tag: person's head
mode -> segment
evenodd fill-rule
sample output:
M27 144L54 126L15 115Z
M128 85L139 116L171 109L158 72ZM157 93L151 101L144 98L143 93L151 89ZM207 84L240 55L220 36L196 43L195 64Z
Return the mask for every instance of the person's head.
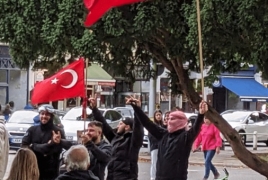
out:
M211 122L205 115L204 119L204 123L208 125L212 123Z
M87 133L90 138L91 138L94 143L99 143L97 142L101 140L103 135L102 131L103 127L102 123L97 121L91 121L88 125L88 131Z
M84 145L73 145L66 153L65 161L66 163L66 167L67 171L83 170L87 170L90 164L90 159L88 151L85 147Z
M164 115L163 123L166 127L167 126L169 118L170 111L166 112Z
M40 123L43 124L47 124L50 120L53 121L55 109L54 110L53 106L49 105L41 105L38 109L39 114L40 118Z
M123 134L127 132L132 131L134 120L132 118L128 118L128 117L124 120L120 121L117 127L117 133L122 135Z
M30 149L26 148L22 148L18 150L16 155L12 163L9 174L7 180L38 180L39 178L39 171L36 157L34 153Z
M168 126L167 130L168 128L169 133L172 133L176 131L181 129L185 129L186 125L187 127L188 121L188 120L185 114L181 111L174 111L169 114Z
M154 123L161 125L163 124L162 119L162 114L161 110L156 110L154 113L154 120L153 118Z
M7 104L9 104L12 109L14 107L14 103L15 102L11 101Z

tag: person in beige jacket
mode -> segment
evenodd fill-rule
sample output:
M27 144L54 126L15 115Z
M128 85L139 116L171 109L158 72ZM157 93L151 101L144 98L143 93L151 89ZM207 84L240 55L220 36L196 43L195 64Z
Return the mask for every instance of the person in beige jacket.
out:
M9 151L9 146L8 133L5 127L5 123L4 116L0 115L0 163L0 180L4 180L3 179L5 175L7 165L8 161Z

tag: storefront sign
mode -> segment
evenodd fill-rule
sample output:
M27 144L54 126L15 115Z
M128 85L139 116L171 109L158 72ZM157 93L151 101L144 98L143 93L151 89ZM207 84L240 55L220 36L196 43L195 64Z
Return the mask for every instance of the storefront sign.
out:
M115 82L98 82L98 85L103 86L115 86Z
M253 102L253 99L241 99L242 102Z

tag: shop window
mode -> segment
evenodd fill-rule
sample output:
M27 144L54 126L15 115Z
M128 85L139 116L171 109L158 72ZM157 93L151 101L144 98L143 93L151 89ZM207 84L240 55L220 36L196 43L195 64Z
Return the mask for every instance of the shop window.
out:
M250 102L243 102L243 109L246 110L250 110Z

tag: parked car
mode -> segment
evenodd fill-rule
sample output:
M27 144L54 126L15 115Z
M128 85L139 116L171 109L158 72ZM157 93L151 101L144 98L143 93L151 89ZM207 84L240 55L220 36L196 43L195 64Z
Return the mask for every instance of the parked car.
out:
M129 117L130 118L134 118L134 111L132 107L116 107L113 109L121 113L124 118Z
M22 139L28 128L34 125L34 123L33 118L38 115L38 112L34 110L18 110L11 114L11 115L7 123L6 122L6 127L9 135L9 139L10 149L13 150L17 150L21 147Z
M87 114L87 118L85 122L81 116L82 116L82 107L75 107L71 109L63 116L61 120L62 124L63 124L66 136L66 139L73 142L77 142L77 130L82 131L87 128L87 126L88 122L94 120L94 118L92 114L92 110L88 108L86 110ZM118 112L116 110L110 109L99 109L109 125L114 129L116 129L120 121L124 119L122 115Z
M257 111L234 111L232 112L226 113L221 116L239 133L252 133L257 130L257 133L261 133L257 136L258 142L264 142L268 147L268 115L265 114ZM247 134L241 134L241 139L244 144L248 142L252 142L253 140L253 135ZM223 140L226 141L224 137L222 135Z

